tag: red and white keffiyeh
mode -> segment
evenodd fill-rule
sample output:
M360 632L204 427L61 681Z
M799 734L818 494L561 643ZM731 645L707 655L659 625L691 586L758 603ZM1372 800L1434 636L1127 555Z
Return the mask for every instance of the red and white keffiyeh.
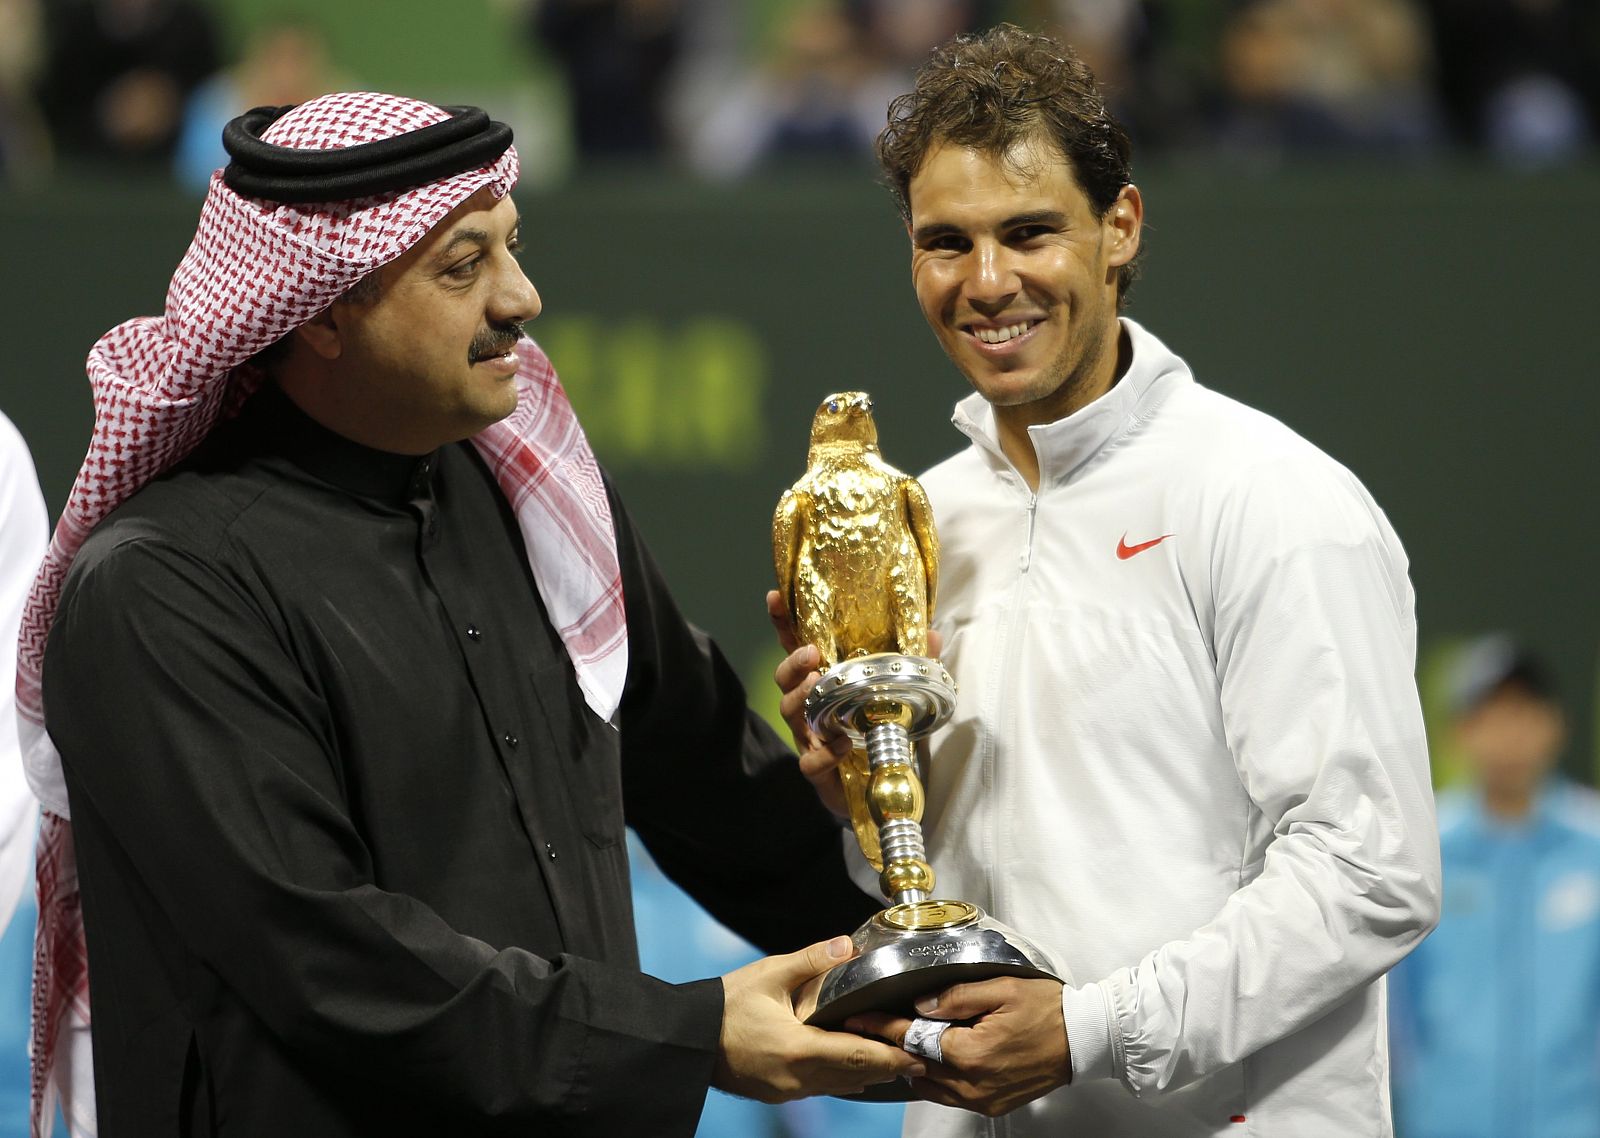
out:
M18 647L17 699L27 774L45 809L37 857L39 916L34 973L33 1134L48 1138L57 1100L73 1135L96 1134L89 1036L88 974L67 801L59 757L45 732L41 669L44 647L69 565L91 528L138 489L190 453L222 416L233 412L261 379L249 358L316 315L368 273L404 253L473 193L488 186L497 198L509 193L519 174L514 147L490 164L405 191L340 202L291 205L240 197L214 173L193 240L171 281L163 316L130 319L96 342L87 362L97 416L91 441L24 611ZM625 619L613 521L596 461L548 359L535 343L520 342L519 401L515 413L473 439L514 508L540 595L571 656L585 700L602 719L611 720L620 702L627 664ZM296 149L336 150L399 135L444 121L450 114L430 104L388 95L352 93L325 96L288 111L262 134L263 142Z

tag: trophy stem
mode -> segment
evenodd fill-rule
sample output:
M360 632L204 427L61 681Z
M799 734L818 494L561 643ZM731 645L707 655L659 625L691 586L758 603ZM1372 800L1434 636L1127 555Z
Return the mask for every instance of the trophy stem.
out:
M895 912L916 912L929 903L935 884L935 873L927 861L921 822L926 796L916 768L913 744L948 719L954 710L955 686L947 671L934 659L897 653L879 653L842 660L829 667L806 699L807 722L820 736L841 731L864 745L868 766L864 808L878 836L877 864L884 895L895 900ZM864 820L853 809L852 821L859 833Z
M914 866L921 867L927 874L927 883L931 886L932 871L927 865L925 846L919 817L901 815L883 819L879 826L879 839L885 879L904 885L892 891L892 899L896 905L907 905L930 899L929 889L921 888L922 874L913 874L908 884L904 869ZM866 747L875 786L882 780L916 780L912 740L905 726L896 721L876 722L865 734Z

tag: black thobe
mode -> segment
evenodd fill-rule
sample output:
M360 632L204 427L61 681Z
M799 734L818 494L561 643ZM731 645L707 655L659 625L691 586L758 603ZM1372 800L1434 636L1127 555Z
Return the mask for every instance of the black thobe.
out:
M66 768L88 943L98 1104L103 1135L225 1134L286 1136L447 1134L690 1135L714 1066L723 1003L720 981L673 986L638 973L623 828L633 824L661 865L722 920L770 951L851 929L873 906L846 879L839 830L795 772L792 756L745 707L742 689L716 647L683 620L613 493L630 640L627 684L616 730L586 707L568 656L539 599L510 507L467 442L418 458L371 451L322 429L270 387L178 470L144 489L97 528L73 563L47 649L44 678L49 730Z

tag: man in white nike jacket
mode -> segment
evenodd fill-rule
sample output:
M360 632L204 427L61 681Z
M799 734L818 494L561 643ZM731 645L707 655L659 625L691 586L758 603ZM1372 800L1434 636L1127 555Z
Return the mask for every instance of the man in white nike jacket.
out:
M1383 514L1353 475L1278 422L1197 384L1182 360L1119 310L1132 279L1144 208L1129 175L1129 146L1082 62L1060 43L1005 27L942 47L892 109L878 149L909 226L914 286L930 327L975 389L953 416L972 444L924 476L944 547L935 624L960 691L955 719L932 738L925 824L941 895L970 899L1047 947L1071 980L997 980L955 987L919 1007L927 1019L976 1022L947 1029L906 1121L908 1135L1245 1136L1312 1138L1390 1135L1383 976L1436 922L1440 861L1424 734L1414 681L1415 623L1405 554ZM778 674L793 725L818 659L810 647L795 650ZM832 794L834 753L814 742L801 761L825 795ZM902 1043L911 1020L863 1015L852 1026Z

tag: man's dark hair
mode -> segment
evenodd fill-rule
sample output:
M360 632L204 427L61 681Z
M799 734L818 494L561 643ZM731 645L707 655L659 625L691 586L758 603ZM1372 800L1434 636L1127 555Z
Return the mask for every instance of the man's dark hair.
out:
M910 222L909 184L935 146L951 142L1003 160L1017 143L1034 137L1052 143L1068 161L1075 178L1098 217L1104 217L1131 178L1131 142L1125 129L1110 114L1092 72L1070 47L1051 38L1004 23L984 33L960 35L937 49L916 75L913 90L891 101L887 125L877 138L875 149L903 218ZM1137 275L1137 260L1119 268L1118 291L1121 304Z
M1507 633L1501 632L1480 637L1464 646L1456 655L1449 678L1449 694L1453 712L1459 717L1469 715L1500 695L1513 693L1558 707L1562 702L1553 676L1545 662L1525 645Z

